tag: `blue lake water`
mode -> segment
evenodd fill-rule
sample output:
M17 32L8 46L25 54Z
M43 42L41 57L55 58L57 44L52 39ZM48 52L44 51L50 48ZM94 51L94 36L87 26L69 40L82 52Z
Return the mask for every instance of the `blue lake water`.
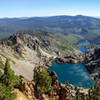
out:
M81 82L82 86L82 87L87 88L89 88L95 84L95 81L94 81L90 79L90 75L88 71L85 66L81 63L74 64L68 63L61 64L57 63L55 61L51 64L53 65L47 70L51 70L55 71L58 77L59 82L64 83L67 81L71 84L76 85L74 86L78 86ZM91 43L90 42L86 40L87 41L82 41L78 42L79 48L80 51L84 53L86 53L84 52L90 48L84 47L84 45L90 45Z
M91 44L90 41L86 40L84 41L82 41L78 42L78 45L80 45L79 48L80 51L84 53L86 53L84 52L90 49L88 47L84 47L84 45L90 45Z
M48 70L52 70L56 72L59 82L64 83L67 81L71 84L76 85L74 86L78 86L81 82L82 86L82 87L87 88L89 88L94 85L94 81L90 79L90 74L89 73L83 64L81 63L74 64L68 63L61 64L57 63L54 61L52 65Z

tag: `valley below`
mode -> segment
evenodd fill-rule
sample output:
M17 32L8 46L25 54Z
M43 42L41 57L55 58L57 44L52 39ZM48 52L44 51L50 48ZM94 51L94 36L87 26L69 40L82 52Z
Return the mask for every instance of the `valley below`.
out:
M85 16L81 16L77 15L79 16L59 16L43 18L38 18L20 19L9 19L9 18L5 20L0 19L1 23L3 22L2 27L6 27L4 30L0 31L1 32L0 37L1 35L0 46L0 81L1 86L7 87L9 82L13 82L13 80L15 80L13 84L18 82L14 76L14 72L19 77L20 81L18 85L19 86L14 86L11 90L15 91L18 95L15 100L70 100L76 100L77 96L81 99L77 99L79 100L92 100L94 99L89 99L96 93L93 91L99 91L100 85L100 49L99 42L93 39L97 39L99 40L98 36L100 35L99 31L99 27L100 23L99 19L89 17ZM2 81L4 80L8 81L6 77L11 80L6 84ZM5 29L9 29L7 35ZM5 26L4 22L8 24ZM3 33L5 36L1 37ZM8 76L5 76L6 72ZM21 98L19 97L18 97L20 94ZM92 23L96 23L95 25ZM0 28L1 30L1 25ZM15 28L16 25L16 30ZM11 70L10 68L11 65ZM13 74L10 73L12 72Z

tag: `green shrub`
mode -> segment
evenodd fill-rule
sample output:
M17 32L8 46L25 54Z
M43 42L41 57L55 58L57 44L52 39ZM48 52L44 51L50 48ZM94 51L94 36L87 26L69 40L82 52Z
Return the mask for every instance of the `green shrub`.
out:
M18 86L20 81L20 78L16 75L15 75L14 71L10 68L10 64L8 59L5 64L4 71L4 72L0 78L0 100L12 100L16 97L16 93L14 92L12 91L14 91L14 87Z
M76 90L76 97L71 100L100 100L100 85L97 85L96 83L96 85L89 89L88 94L87 96L83 95L84 94L79 93L79 90Z
M0 56L0 69L3 69L4 67L3 61L2 60Z
M92 97L90 97L91 99L92 100L100 100L100 85L94 85L96 86L92 87L91 91L92 91L90 96Z
M18 85L20 81L20 78L16 75L15 75L14 71L10 68L10 64L8 59L5 64L4 71L4 73L1 78L2 83L11 88L12 88Z
M43 92L48 92L52 91L52 85L51 87L52 81L51 75L50 77L49 74L46 70L44 66L37 66L39 67L35 67L34 70L34 80L37 88L37 86L39 86Z
M19 60L20 58L18 55L14 54L13 55L14 57Z
M16 93L14 92L12 92L10 88L1 83L0 84L0 100L12 100L16 97Z

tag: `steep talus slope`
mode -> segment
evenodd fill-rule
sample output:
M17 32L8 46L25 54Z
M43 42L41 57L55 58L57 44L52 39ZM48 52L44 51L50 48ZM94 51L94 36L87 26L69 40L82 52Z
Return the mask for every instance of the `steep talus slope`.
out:
M31 61L26 60L18 55L18 54L14 52L14 50L9 47L5 46L4 48L4 46L0 46L0 56L4 65L5 62L7 58L8 60L9 58L10 62L12 68L17 74L22 75L28 79L31 80L32 78L31 74L32 76L33 74L33 70L36 65L35 64L30 62ZM37 63L39 60L38 58ZM0 68L1 70L1 65Z

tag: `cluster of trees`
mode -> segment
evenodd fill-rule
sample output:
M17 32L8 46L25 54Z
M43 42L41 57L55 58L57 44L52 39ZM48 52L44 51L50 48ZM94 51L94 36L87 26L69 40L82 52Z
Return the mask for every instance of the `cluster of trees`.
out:
M16 93L14 92L14 88L18 86L20 82L20 80L19 76L15 75L14 71L10 68L10 65L9 60L6 60L5 66L4 68L4 72L1 74L0 79L0 100L12 100L16 97ZM37 66L39 67L35 67L34 70L34 75L33 77L35 84L36 89L38 89L39 87L40 91L41 92L47 93L53 91L52 83L52 79L48 72L45 68L44 66ZM82 94L80 94L79 89L77 89L76 96L76 97L72 99L74 100L100 100L100 85L97 85L93 86L93 87L89 89L88 94L89 95L85 96Z
M12 100L16 97L16 93L14 91L14 87L17 87L18 86L20 82L20 78L16 75L15 75L14 71L10 68L10 65L9 60L6 60L5 67L4 66L4 71L0 77L0 100Z
M79 89L77 90L76 95L76 97L72 100L100 100L100 85L97 85L96 83L96 85L89 89L88 94L87 96L84 95L79 93Z
M34 70L34 78L33 76L35 83L36 87L35 85L36 88L40 87L40 91L43 92L47 93L48 92L52 91L53 89L51 85L52 83L51 75L50 77L49 74L46 70L44 66L37 66L39 67L35 67ZM100 100L100 85L96 85L92 87L91 87L88 92L88 96L87 94L86 96L82 94L79 92L80 90L78 87L76 90L76 97L71 99L74 100Z
M19 75L18 77L10 67L9 59L8 61L7 59L4 67L4 73L3 71L0 77L0 100L14 100L12 99L16 98L17 94L14 92L14 88L18 86L19 86L20 80ZM37 66L39 67L35 67L34 70L34 77L33 77L35 82L36 88L36 89L40 88L40 92L42 93L44 92L46 93L52 91L53 89L51 85L52 83L52 79L50 75L49 77L49 74L46 70L44 66Z

